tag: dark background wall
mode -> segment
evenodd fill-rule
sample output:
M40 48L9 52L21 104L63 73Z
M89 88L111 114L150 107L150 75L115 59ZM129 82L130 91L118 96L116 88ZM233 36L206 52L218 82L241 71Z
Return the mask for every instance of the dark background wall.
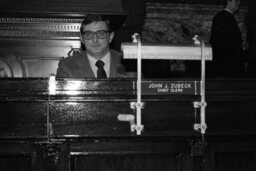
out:
M151 2L164 3L173 3L188 4L224 4L222 3L226 0L147 0L147 2ZM241 0L242 4L248 4L252 2L254 0L242 0L242 2Z

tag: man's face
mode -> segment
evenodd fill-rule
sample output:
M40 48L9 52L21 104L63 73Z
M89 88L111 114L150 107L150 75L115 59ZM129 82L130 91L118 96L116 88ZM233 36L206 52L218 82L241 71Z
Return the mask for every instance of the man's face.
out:
M234 12L238 10L240 6L240 0L232 0L228 1L229 6L231 7Z
M81 36L81 40L84 44L86 48L88 54L97 59L100 59L106 55L109 51L109 43L112 41L114 34L112 31L111 33L107 32L105 33L107 34L105 38L99 37L98 36L96 33L98 31L108 31L109 29L104 21L97 21L99 22L94 22L83 26L83 33L88 32L89 32L90 35L90 32L94 33L91 39L86 38L85 34L82 34Z

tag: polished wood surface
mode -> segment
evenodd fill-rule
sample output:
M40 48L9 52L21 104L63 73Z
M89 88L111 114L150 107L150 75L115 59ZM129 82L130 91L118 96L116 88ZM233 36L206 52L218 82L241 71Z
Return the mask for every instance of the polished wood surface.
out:
M56 95L49 95L48 78L14 78L12 79L1 79L0 84L0 136L0 170L124 170L204 170L225 170L230 167L234 170L249 170L255 168L256 136L255 116L256 108L255 103L256 99L255 80L231 80L217 79L207 80L206 89L206 121L208 128L203 141L199 132L193 131L193 125L196 121L193 102L199 100L199 95L175 94L160 94L144 93L141 100L146 103L142 113L142 124L146 127L140 136L130 131L130 123L118 121L117 116L121 114L135 114L130 107L130 102L136 101L135 80L118 79L114 80L74 79L61 79L56 82ZM17 163L17 166L10 163Z

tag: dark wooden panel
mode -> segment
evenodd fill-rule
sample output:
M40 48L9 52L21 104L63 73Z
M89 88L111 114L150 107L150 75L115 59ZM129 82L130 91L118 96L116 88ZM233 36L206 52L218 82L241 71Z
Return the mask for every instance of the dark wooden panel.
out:
M53 133L56 136L68 135L89 136L118 136L131 135L129 122L124 122L118 121L117 116L120 114L131 114L135 113L130 108L130 102L122 102L121 99L114 101L107 101L99 102L101 101L89 102L76 102L52 103L50 106L50 122L52 123ZM142 120L145 127L145 131L142 135L154 135L158 136L163 135L184 135L191 134L194 120L194 111L192 102L181 102L159 101L151 101L147 102L145 99L146 107L142 111Z
M1 101L9 101L21 99L19 100L23 101L29 101L37 99L41 100L45 98L48 94L48 79L46 78L26 79L21 78L19 79L7 79L1 78L0 81L0 87L1 87L0 91L1 95L0 94Z
M42 103L30 102L1 102L0 105L0 132L1 138L7 137L11 138L24 137L46 137L47 125L46 104Z
M68 80L62 79L57 82L57 96L48 96L48 79L3 79L0 84L2 116L1 114L2 130L2 135L45 135L45 130L47 122L47 104L49 99L49 105L51 134L55 137L67 135L84 136L115 136L134 135L130 131L130 126L128 122L121 122L116 119L119 114L135 114L130 107L130 102L136 101L135 88L135 84L134 80L127 80L121 79L117 80L97 81L92 79L84 80ZM256 131L255 122L255 115L256 109L254 104L256 100L256 92L255 88L256 84L255 80L208 80L206 86L206 100L208 104L206 108L206 121L208 125L207 135L255 135ZM199 100L199 96L175 95L170 94L158 95L146 94L142 96L142 101L146 103L142 113L142 122L145 126L145 130L142 135L151 136L175 136L196 135L193 129L195 111L193 107L193 102Z
M141 171L145 170L150 171L159 171L157 170L166 171L171 171L169 170L177 171L181 170L181 158L180 154L165 155L159 154L153 154L151 155L113 155L89 156L91 155L85 156L77 156L72 158L72 167L71 171L85 171L83 170L92 171L99 171L103 169L107 171Z
M221 0L147 0L147 2L165 3L173 3L188 4L210 4L225 5L225 1ZM254 0L243 0L242 3L243 5L247 4L246 5L251 3Z
M4 14L11 15L20 14L18 15L25 14L30 14L31 16L34 14L44 14L42 15L57 14L61 15L65 14L69 14L72 16L80 16L84 14L85 13L93 13L114 14L122 14L124 13L121 7L121 1L117 0L110 0L107 2L103 0L89 0L85 1L81 0L67 0L63 1L59 0L35 0L37 1L29 0L25 1L21 0L22 1L16 0L8 0L10 1L1 0L0 3L1 7L0 7L2 15Z
M242 171L240 170L247 171L252 171L256 169L256 151L235 152L234 151L230 152L218 152L214 153L214 161L213 166L215 171L225 171L229 170L236 171Z
M33 145L24 144L20 143L9 142L4 142L0 141L0 170L3 171L35 171L36 165L36 155L35 150L33 147ZM41 169L37 169L38 171Z
M31 164L31 156L23 155L0 155L0 170L3 171L33 171Z
M256 80L207 80L206 100L208 104L206 108L206 122L208 126L203 142L199 133L193 130L194 114L193 101L200 100L198 96L143 94L142 101L146 104L142 112L142 122L145 126L145 130L140 137L130 132L130 126L128 122L121 122L117 120L118 113L131 114L134 112L130 107L130 103L136 100L135 80L95 80L91 79L69 80L63 79L57 80L57 95L49 95L48 88L48 79L38 79L1 79L0 84L0 171L9 168L15 170L35 170L64 171L97 170L180 170L184 171L213 170L219 171L226 170L255 170L256 134L255 118L256 106ZM15 163L20 166L13 165L10 163ZM47 123L49 132L47 133Z
M79 103L75 102L68 102L66 103L55 103L51 105L50 112L50 122L52 123L53 133L56 136L68 135L89 136L97 136L105 134L106 135L112 135L121 136L120 132L121 133L128 135L130 134L129 127L129 123L121 122L117 121L117 117L119 113L133 113L129 108L129 104L120 102L82 102Z
M256 133L256 118L255 111L256 113L255 104L256 101L230 101L228 100L224 102L216 101L212 101L208 102L206 118L209 127L208 132L210 134L219 134L226 135L230 134L237 135L235 134L242 135L248 135L252 134L255 135Z

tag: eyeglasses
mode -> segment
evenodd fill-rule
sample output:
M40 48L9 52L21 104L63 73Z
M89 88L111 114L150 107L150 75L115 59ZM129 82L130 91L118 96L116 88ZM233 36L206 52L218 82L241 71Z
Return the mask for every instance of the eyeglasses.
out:
M105 39L107 36L109 32L110 31L104 30L99 30L95 32L90 31L86 31L82 32L82 35L84 39L89 40L93 38L94 34L96 34L99 39Z

